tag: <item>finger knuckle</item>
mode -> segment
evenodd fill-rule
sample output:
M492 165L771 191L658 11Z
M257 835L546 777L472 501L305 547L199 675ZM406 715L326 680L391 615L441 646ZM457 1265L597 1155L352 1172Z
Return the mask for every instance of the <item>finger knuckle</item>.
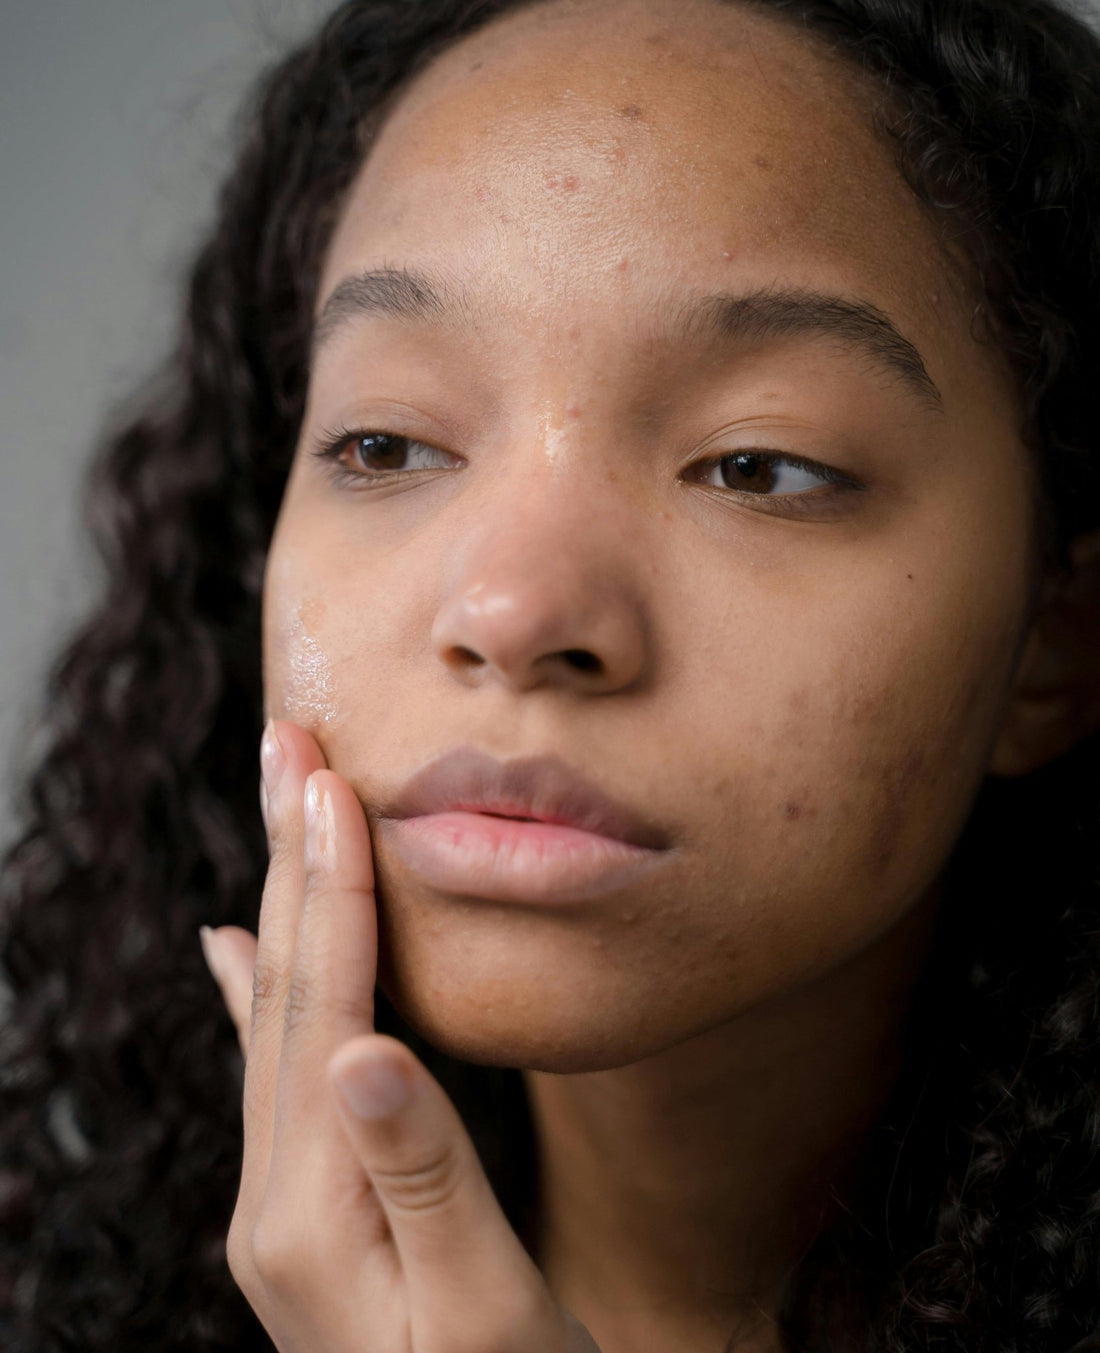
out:
M297 1228L288 1226L281 1217L265 1211L248 1229L248 1260L267 1291L278 1297L290 1297L302 1285L306 1257Z
M282 981L282 974L269 962L258 958L253 970L253 978L252 997L254 1018L258 1012L264 1011L275 1004Z
M232 1277L239 1288L250 1300L255 1296L258 1288L257 1275L252 1259L251 1240L251 1225L238 1208L232 1217L226 1239L226 1259Z
M291 1035L297 1031L312 1003L312 984L301 973L293 973L286 987L284 1003L284 1035Z
M455 1196L461 1180L460 1163L453 1145L445 1144L426 1159L386 1169L371 1169L373 1182L386 1200L387 1205L402 1213L417 1214L445 1209Z

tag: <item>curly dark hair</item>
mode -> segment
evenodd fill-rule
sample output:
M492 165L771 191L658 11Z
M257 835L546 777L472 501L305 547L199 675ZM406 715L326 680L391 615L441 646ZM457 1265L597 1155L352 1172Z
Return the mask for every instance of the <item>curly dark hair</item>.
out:
M106 440L90 479L90 520L108 572L104 598L52 671L38 765L25 784L21 829L3 872L0 1056L0 1344L11 1352L270 1349L225 1264L225 1238L239 1174L241 1061L234 1032L198 950L199 924L255 926L266 863L254 754L262 722L259 617L263 565L305 400L311 310L322 256L346 192L389 100L447 42L527 0L348 0L312 40L267 75L242 124L242 151L223 191L216 226L194 264L177 351ZM869 1138L860 1178L792 1276L780 1320L791 1350L1080 1353L1100 1345L1100 746L1093 737L1039 773L984 785L949 869L940 934L914 1007L906 1066L890 1106ZM1070 541L1100 524L1100 44L1085 23L1050 0L742 0L808 30L870 75L871 113L930 217L966 247L978 281L976 322L1014 363L1026 416L1023 432L1040 464L1048 566L1064 566ZM385 1025L406 1037L458 1101L503 1204L523 1235L536 1204L531 1129L519 1072L454 1063L416 1039L390 1010Z

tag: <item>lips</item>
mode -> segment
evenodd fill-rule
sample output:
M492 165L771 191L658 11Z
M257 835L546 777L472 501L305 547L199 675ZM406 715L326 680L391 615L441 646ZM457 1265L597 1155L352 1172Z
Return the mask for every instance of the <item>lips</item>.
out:
M451 812L481 813L516 820L564 826L651 850L664 850L671 842L658 825L625 804L610 797L556 756L541 756L502 762L473 748L460 747L436 759L414 775L383 815L397 819Z

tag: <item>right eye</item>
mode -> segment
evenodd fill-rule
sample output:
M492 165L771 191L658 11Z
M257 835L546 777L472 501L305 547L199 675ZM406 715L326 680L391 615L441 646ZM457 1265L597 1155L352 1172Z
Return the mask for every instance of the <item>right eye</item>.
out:
M340 430L323 436L316 450L318 457L334 464L349 477L367 481L389 482L420 471L455 468L461 462L453 455L429 444L398 434L376 431L352 431Z

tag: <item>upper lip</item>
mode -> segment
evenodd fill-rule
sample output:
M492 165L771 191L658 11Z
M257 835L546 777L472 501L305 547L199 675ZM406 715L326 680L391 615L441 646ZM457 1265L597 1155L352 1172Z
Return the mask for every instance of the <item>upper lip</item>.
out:
M574 827L648 849L665 849L669 844L667 836L655 823L602 791L556 756L538 756L502 761L471 747L461 747L441 755L413 775L384 815L399 818L449 811L473 811Z

